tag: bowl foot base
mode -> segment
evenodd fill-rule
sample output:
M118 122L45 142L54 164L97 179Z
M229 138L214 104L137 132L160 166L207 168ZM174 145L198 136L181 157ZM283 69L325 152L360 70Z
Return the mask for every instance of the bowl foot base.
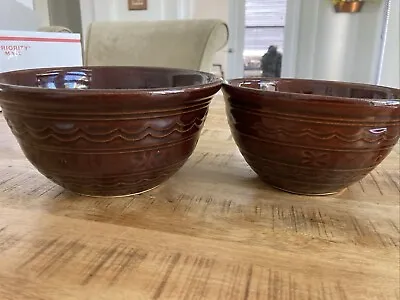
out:
M293 191L289 189L283 188L274 185L268 184L272 187L278 190L280 190L288 193L293 194L304 196L325 196L334 195L342 193L345 189L339 190L340 191L321 193L311 193L303 192Z
M82 193L74 192L77 194L81 196L95 198L122 198L134 196L140 195L144 193L146 193L155 189L159 187L162 184L160 184L151 188L138 192L129 194L121 195L91 195Z

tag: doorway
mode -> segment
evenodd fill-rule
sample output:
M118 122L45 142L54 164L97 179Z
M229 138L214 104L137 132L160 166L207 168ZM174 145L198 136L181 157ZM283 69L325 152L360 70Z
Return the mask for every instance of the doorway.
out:
M261 58L267 51L270 46L276 47L278 52L282 55L284 46L284 35L285 19L287 0L245 0L245 22L244 45L243 53L244 67L244 77L256 77L261 76Z
M82 34L82 22L81 15L80 0L48 0L49 22L51 26L61 26L69 28L72 32Z
M232 30L228 47L228 78L248 77L261 76L261 58L267 51L269 46L276 46L278 51L283 55L284 45L285 18L286 14L287 0L237 0L229 2L229 26Z

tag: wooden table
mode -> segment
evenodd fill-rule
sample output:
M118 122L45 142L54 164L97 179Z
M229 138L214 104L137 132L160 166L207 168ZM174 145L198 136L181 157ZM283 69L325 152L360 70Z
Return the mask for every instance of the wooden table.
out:
M159 188L143 195L117 199L104 199L80 197L63 190L39 174L22 155L3 118L0 118L0 299L58 299L135 299L265 299L310 300L399 299L399 148L394 149L389 157L371 174L339 195L323 197L296 196L275 190L262 183L246 164L237 149L227 126L222 98L218 95L213 101L207 122L196 151L182 170Z

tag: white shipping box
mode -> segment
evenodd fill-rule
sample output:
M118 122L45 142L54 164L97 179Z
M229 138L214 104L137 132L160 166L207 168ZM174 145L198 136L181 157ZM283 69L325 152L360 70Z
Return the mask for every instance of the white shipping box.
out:
M0 30L0 72L4 72L22 69L26 69L48 67L57 67L82 66L82 50L80 34L44 32L12 31L4 31Z
M15 70L36 68L57 67L82 66L82 50L80 34L45 32L21 31L8 31L0 30L0 72L14 71Z

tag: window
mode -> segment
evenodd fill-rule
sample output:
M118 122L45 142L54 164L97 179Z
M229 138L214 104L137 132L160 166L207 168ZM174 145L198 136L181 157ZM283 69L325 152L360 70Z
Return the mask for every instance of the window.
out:
M286 5L287 0L246 0L245 5L245 24L244 59L244 64L245 70L260 70L260 65L259 61L261 57L267 50L270 45L274 45L278 46L279 51L283 53L284 32Z
M245 9L245 45L244 47L245 51L264 51L271 45L277 45L280 50L283 50L284 31L286 7L286 0L246 0Z

